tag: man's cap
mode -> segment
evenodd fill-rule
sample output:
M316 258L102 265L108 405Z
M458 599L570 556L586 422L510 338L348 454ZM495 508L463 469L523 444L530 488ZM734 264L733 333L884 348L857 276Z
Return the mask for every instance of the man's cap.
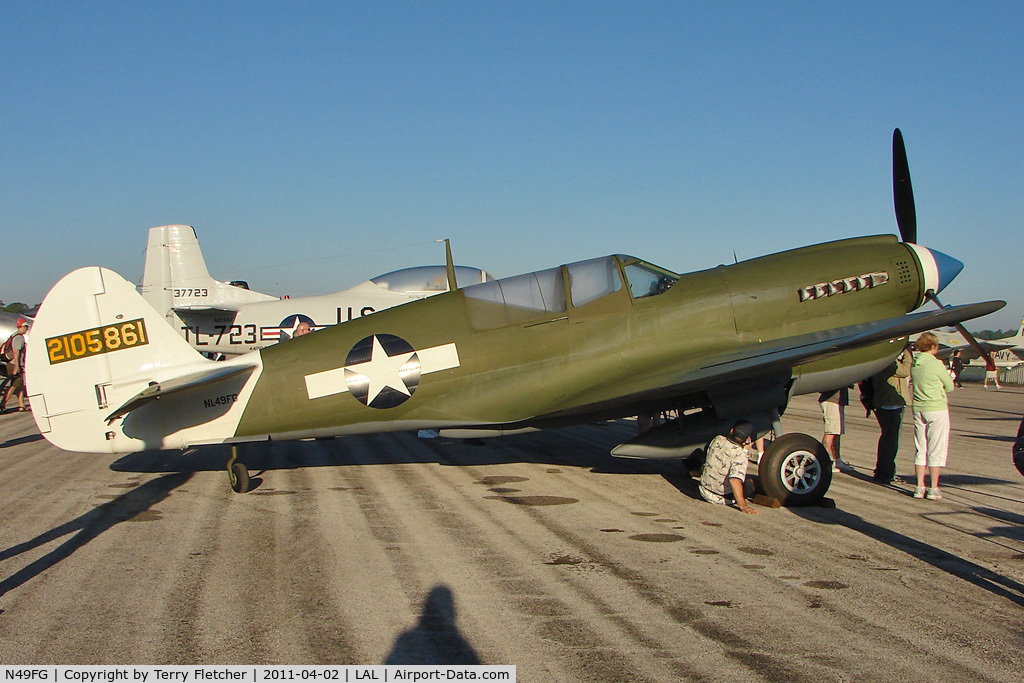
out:
M746 421L738 421L734 426L731 433L732 439L736 443L740 444L744 443L747 439L752 438L754 432L754 428L752 424Z
M27 319L22 317L17 320L17 322L16 326L18 327L25 326L29 324Z

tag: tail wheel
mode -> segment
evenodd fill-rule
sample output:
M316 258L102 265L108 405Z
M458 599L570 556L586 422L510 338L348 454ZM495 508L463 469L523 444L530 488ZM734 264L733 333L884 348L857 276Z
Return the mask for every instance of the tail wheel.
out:
M249 474L245 464L234 462L229 468L229 483L233 491L237 493L244 493L248 491L249 487Z
M791 433L779 437L766 449L758 468L761 486L767 495L776 498L788 506L808 505L820 501L828 490L832 479L832 463L823 445L817 440L805 434Z
M231 456L227 464L227 469L230 488L237 493L244 493L248 491L250 482L248 470L244 464L237 462L238 455L238 446L232 443L231 450Z

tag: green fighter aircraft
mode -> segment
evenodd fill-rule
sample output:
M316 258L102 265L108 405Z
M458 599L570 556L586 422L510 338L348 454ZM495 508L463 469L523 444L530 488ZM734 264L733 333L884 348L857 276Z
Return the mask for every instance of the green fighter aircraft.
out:
M683 458L744 417L762 434L774 425L777 437L758 465L763 489L788 504L810 503L823 496L831 482L831 461L819 442L806 434L781 434L779 418L791 396L846 386L887 366L903 347L907 335L985 315L1001 308L1004 302L990 302L912 313L945 287L963 266L953 258L918 245L908 174L895 173L900 236L861 237L800 248L681 276L630 255L607 256L457 289L449 250L449 291L220 362L203 359L120 275L97 266L76 270L55 284L40 308L29 342L27 376L33 412L40 431L51 443L65 450L108 453L423 429L458 438L487 437L671 410L681 417L616 446L614 455L641 458ZM234 450L228 469L233 489L246 491L249 475ZM897 130L893 157L906 156Z

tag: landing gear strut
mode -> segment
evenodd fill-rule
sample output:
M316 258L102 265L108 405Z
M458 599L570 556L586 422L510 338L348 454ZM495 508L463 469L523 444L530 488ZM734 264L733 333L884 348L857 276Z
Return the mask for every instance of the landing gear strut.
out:
M248 491L250 482L248 470L246 466L240 462L236 462L238 455L238 449L237 445L231 445L231 456L227 464L228 477L230 486L233 491L237 493L244 493Z

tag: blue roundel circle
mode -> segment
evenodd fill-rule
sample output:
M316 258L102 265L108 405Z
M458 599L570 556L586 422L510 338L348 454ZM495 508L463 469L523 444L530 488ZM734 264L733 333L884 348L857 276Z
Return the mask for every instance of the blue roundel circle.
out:
M366 337L355 344L347 355L344 368L346 384L349 391L357 400L371 408L384 409L397 407L409 399L418 387L421 374L420 360L412 346L402 338L387 334L378 334Z
M303 314L292 314L282 320L279 326L281 329L290 330L294 330L299 323L304 322L313 327L316 325L312 318Z

